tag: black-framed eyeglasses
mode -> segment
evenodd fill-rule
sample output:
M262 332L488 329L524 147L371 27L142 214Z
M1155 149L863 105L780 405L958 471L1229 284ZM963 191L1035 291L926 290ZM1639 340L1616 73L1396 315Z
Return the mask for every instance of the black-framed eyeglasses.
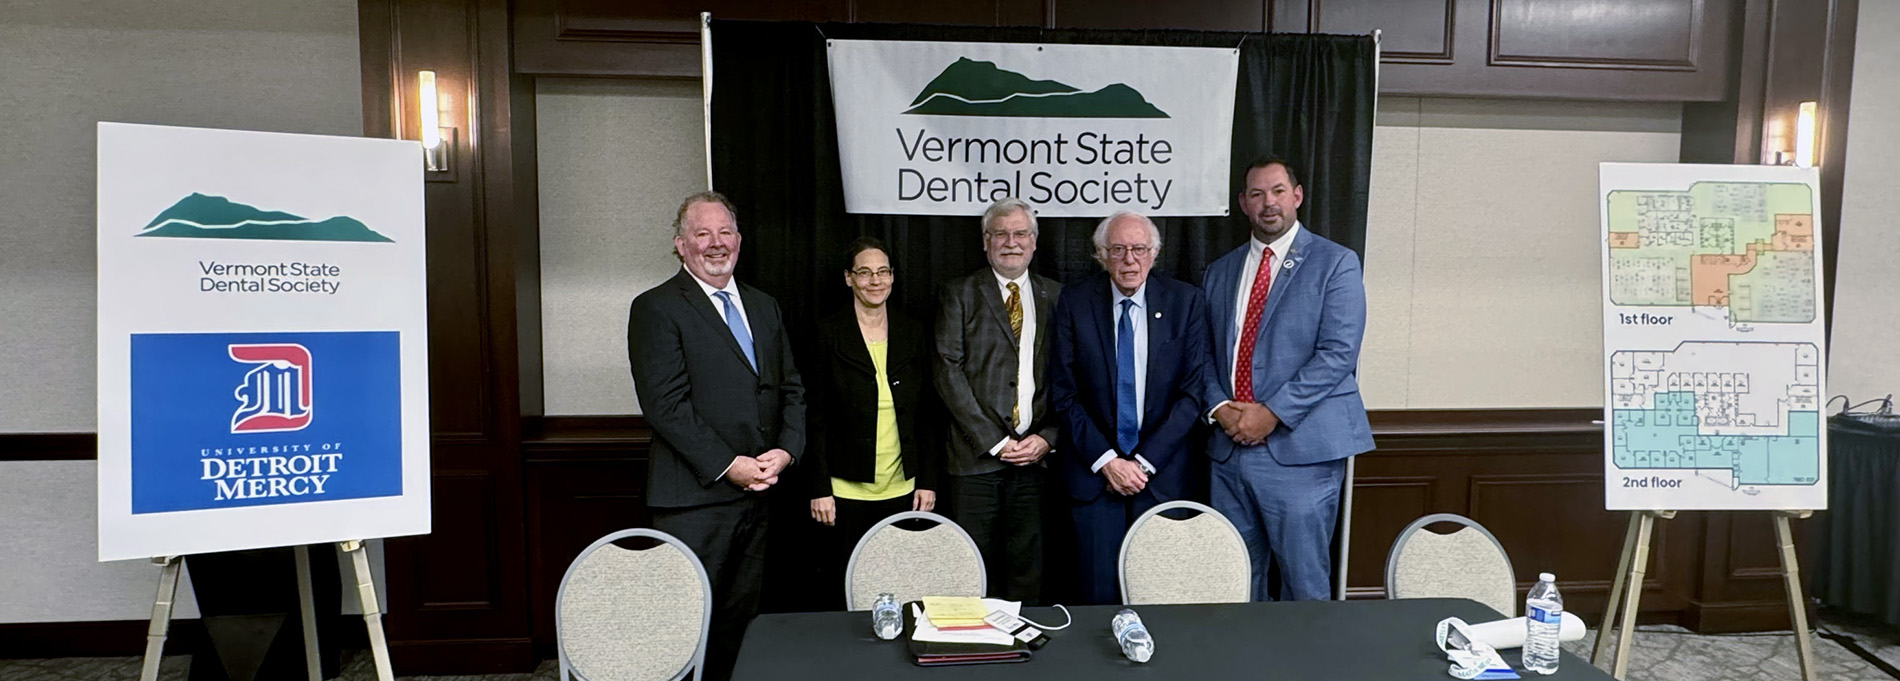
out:
M1145 259L1153 253L1154 249L1147 245L1138 245L1130 246L1116 245L1106 248L1106 254L1112 259L1119 259L1127 255L1131 255L1137 259Z
M894 276L894 272L890 267L885 267L874 270L867 268L859 268L849 271L853 276L861 280L884 279L890 279Z

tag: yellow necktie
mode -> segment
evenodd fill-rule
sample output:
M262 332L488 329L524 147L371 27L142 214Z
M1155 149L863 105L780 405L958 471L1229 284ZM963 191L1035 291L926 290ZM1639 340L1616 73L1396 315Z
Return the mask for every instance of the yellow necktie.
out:
M1006 301L1006 311L1012 336L1020 342L1023 323L1023 312L1020 297L1020 289L1017 283L1012 282L1007 284L1010 294Z
M1010 293L1006 301L1006 311L1012 336L1020 343L1021 339L1023 322L1023 312L1020 297L1020 288L1017 283L1011 282L1006 285ZM1011 429L1017 427L1017 423L1020 419L1020 405L1012 405L1011 422Z

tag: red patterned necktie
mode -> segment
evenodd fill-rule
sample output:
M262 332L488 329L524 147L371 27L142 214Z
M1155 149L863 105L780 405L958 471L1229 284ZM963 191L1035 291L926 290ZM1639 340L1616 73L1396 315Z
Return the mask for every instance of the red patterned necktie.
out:
M1255 402L1252 381L1252 366L1251 357L1254 351L1258 335L1257 330L1271 284L1272 269L1270 265L1274 252L1269 248L1263 248L1257 271L1248 298L1243 327L1237 331L1242 334L1234 363L1234 400L1241 402Z

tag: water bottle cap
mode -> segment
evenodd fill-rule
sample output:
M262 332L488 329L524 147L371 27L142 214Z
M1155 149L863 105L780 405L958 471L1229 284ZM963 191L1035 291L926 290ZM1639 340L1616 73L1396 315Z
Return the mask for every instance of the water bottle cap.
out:
M1539 579L1542 581L1554 583L1556 581L1553 573L1545 572L1539 574Z

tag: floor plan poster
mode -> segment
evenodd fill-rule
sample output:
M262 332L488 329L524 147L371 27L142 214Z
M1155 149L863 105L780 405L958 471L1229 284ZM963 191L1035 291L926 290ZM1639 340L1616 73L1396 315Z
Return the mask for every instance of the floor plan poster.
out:
M1817 172L1794 167L1605 163L1600 170L1603 253L1606 509L1624 510L1822 509L1826 503L1825 390Z

